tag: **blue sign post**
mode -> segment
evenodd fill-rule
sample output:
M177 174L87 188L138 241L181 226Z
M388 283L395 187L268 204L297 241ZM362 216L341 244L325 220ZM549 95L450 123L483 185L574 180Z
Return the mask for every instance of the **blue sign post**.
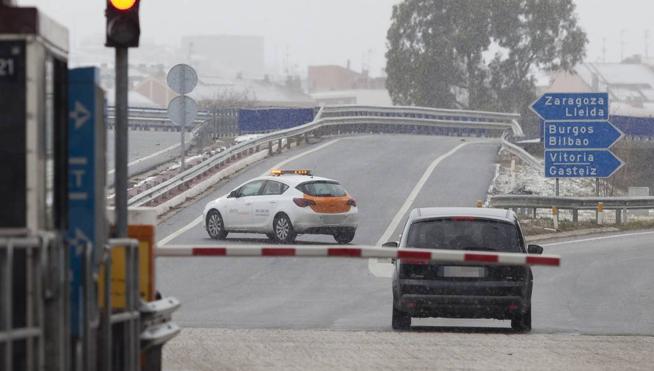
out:
M99 76L97 68L78 68L69 71L68 175L68 229L67 238L69 251L71 314L71 336L78 337L83 336L85 305L85 286L92 283L84 281L86 270L93 268L86 263L92 262L93 249L103 246L106 238L104 189L105 185L105 129L102 124L104 97L99 85Z
M544 134L543 138L545 151L545 176L554 178L579 177L607 178L614 174L617 170L623 166L623 162L610 151L610 147L623 137L623 133L608 121L609 114L608 93L548 93L541 97L532 104L531 109L544 121L543 128Z

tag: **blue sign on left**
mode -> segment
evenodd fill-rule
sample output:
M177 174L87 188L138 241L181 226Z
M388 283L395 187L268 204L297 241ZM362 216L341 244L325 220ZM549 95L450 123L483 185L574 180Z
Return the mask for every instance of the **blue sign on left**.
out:
M546 121L553 121L551 120L564 121L597 120L608 120L609 116L609 102L608 93L546 93L537 100L531 105L531 109L542 119Z
M71 335L78 337L82 335L82 325L85 321L84 314L84 290L83 283L85 254L89 253L90 246L96 234L94 216L96 211L95 194L95 162L96 130L103 129L95 127L96 107L96 94L98 81L96 68L79 68L70 70L69 75L69 86L68 169L69 173L68 184L68 228L67 238L69 251L71 284L70 288L71 310Z

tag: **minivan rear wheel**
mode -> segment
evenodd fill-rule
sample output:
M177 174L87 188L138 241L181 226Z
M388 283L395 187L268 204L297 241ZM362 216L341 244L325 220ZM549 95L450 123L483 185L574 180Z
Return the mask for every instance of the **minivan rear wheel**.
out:
M410 329L411 325L411 316L407 313L401 311L393 307L392 320L392 329L397 330L406 330Z
M532 326L531 321L531 306L525 313L521 313L515 316L511 321L511 326L513 330L520 332L527 332L531 331Z

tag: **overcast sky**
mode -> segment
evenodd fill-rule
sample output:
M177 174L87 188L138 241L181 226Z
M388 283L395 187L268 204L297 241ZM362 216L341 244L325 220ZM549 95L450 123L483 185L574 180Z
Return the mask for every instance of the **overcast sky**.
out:
M368 64L373 74L378 74L384 65L385 39L393 6L398 0L142 0L142 38L160 43L177 43L182 35L201 34L237 34L260 35L265 36L267 64L281 64L288 54L288 60L302 71L307 64L345 64L349 58L354 68L359 69L363 63ZM607 62L619 61L622 49L625 57L634 54L645 54L645 32L651 27L649 42L650 57L654 55L654 1L650 0L576 0L580 22L589 35L588 61L601 61L603 57L602 49L605 41ZM103 10L106 3L102 0L17 0L22 5L39 5L47 14L70 28L73 47L83 41L89 35L102 35L105 25ZM624 44L621 48L621 38Z

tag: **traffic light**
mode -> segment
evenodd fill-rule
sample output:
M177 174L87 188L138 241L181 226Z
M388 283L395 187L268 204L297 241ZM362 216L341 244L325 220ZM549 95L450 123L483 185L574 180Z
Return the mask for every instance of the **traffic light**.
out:
M139 47L140 29L139 12L140 0L107 0L106 15L107 22L106 31L106 47Z

